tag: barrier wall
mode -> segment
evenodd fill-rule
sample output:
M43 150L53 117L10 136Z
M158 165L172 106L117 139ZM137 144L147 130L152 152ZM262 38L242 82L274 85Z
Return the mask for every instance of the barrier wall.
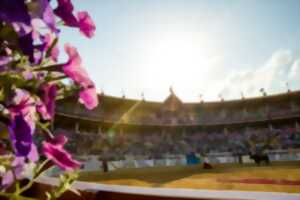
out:
M132 159L116 161L111 161L107 162L108 166L108 170L111 171L121 168L140 168L144 167L167 166L172 166L187 165L186 157L183 155L169 155L169 158L163 159L142 159L136 160ZM271 161L287 161L300 160L300 149L296 150L275 150L267 152ZM223 153L215 153L209 154L204 158L197 154L196 155L201 158L201 162L205 160L212 164L217 163L238 163L238 157L233 155L228 152ZM79 157L78 159L82 161L83 165L81 171L103 171L103 163L97 159L100 156L94 155L88 155L90 156ZM47 171L47 175L52 176L57 176L62 172L57 168L53 168ZM254 162L246 155L242 157L243 163L252 163Z

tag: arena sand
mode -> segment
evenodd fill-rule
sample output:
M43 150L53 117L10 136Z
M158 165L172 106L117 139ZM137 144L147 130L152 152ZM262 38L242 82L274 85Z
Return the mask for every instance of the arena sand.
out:
M215 164L213 169L208 170L202 169L202 165L165 167L157 167L126 169L119 169L106 173L98 171L88 172L82 172L79 179L83 181L96 182L106 184L149 187L176 188L209 189L224 190L262 191L279 192L300 193L300 161L295 161L291 162L274 162L267 166L265 165L257 166L254 164L245 164L241 165L237 164Z

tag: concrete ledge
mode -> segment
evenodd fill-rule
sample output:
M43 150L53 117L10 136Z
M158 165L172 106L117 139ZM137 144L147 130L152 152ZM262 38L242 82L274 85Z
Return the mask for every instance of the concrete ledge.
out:
M81 198L84 199L99 199L96 197L101 197L101 199L108 200L126 199L137 200L147 200L154 199L165 200L169 199L174 200L197 199L205 199L224 200L228 199L241 200L249 199L266 200L300 200L300 194L287 193L273 192L255 192L241 191L219 190L206 190L175 188L159 188L137 187L130 186L110 185L79 181L76 181L72 187L81 191L93 193L94 198ZM56 185L59 179L50 177L43 176L36 181L41 184L50 185Z

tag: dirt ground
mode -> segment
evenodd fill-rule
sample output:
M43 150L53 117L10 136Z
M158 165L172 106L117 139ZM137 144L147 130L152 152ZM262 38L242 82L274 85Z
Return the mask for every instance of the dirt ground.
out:
M95 182L107 184L122 185L134 186L153 187L182 188L205 189L235 190L256 191L286 192L293 193L300 193L300 161L294 161L292 162L274 162L269 165L256 166L255 164L245 164L241 165L237 164L222 164L214 165L214 169L210 169L208 170L202 169L202 165L186 166L162 167L120 169L106 173L97 171L93 172L82 172L79 179L83 181Z

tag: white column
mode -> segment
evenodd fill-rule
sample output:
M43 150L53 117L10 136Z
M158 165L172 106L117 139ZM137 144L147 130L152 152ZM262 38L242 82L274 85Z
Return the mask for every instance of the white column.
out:
M75 124L75 133L80 133L79 127L79 123L77 121Z
M272 131L273 131L273 127L272 124L269 124L269 130Z

